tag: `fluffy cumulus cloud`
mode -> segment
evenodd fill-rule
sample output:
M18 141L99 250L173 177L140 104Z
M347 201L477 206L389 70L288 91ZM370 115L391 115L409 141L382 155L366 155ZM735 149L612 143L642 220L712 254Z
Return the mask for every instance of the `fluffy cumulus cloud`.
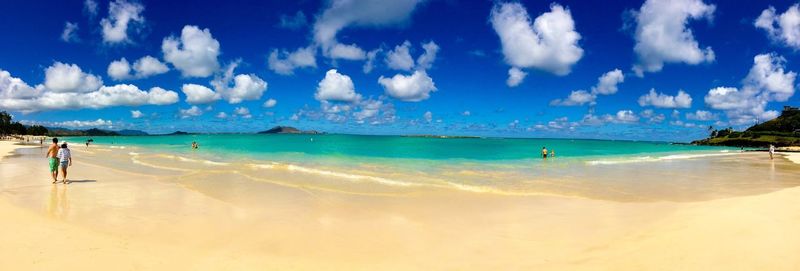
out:
M131 65L125 58L111 62L107 69L107 73L113 80L124 80L136 78L144 78L159 74L165 73L170 70L166 65L155 58L151 56L144 56Z
M718 115L709 111L703 110L697 110L696 112L692 112L686 113L686 119L690 120L705 121L717 120L718 119Z
M133 65L133 70L137 73L134 75L138 78L143 78L155 75L166 73L169 69L166 65L157 59L151 56L145 56L136 61Z
M181 89L186 96L186 102L190 104L207 104L222 99L220 95L209 88L201 85L193 84L184 84Z
M624 82L624 76L620 69L615 69L605 73L599 77L596 85L591 88L591 91L579 90L572 91L568 97L564 99L556 99L551 101L549 105L564 106L581 106L585 104L594 105L596 102L597 95L610 95L615 94L618 90L618 84Z
M363 59L367 56L364 51L355 44L340 44L336 37L339 31L348 27L382 27L404 25L416 7L422 0L402 0L390 1L368 0L331 0L318 17L313 26L313 42L320 47L324 55L331 58L354 59Z
M243 118L251 118L252 116L249 109L245 107L238 107L234 109L234 114L242 117Z
M276 106L277 102L277 100L273 99L269 99L265 101L262 106L266 108L271 108Z
M222 76L218 76L210 82L215 88L217 93L228 102L232 104L236 104L248 100L259 100L263 94L267 89L268 85L266 81L263 80L254 74L239 74L234 76L234 69L238 66L238 62L234 62L228 66L225 72Z
M99 10L99 7L96 1L92 0L85 0L84 2L83 11L90 19L94 19L97 15Z
M128 34L129 28L135 29L144 24L145 20L141 13L144 11L144 6L138 3L126 1L127 0L118 0L109 3L109 12L108 17L101 20L100 23L102 30L103 41L109 44L129 42Z
M315 50L313 47L303 47L291 52L284 50L280 50L274 49L270 54L268 60L268 66L270 70L282 75L289 75L293 74L295 69L302 68L317 68Z
M77 32L79 28L77 23L67 22L66 23L61 35L61 39L62 41L70 43L71 42L75 42L79 41L79 39L77 35Z
M508 77L506 82L508 86L513 87L515 87L522 83L527 75L527 72L524 71L516 67L513 67L508 70Z
M551 11L544 13L531 22L531 18L523 5L515 2L496 4L491 11L490 20L494 29L500 38L502 49L506 63L517 68L534 68L550 72L559 75L569 74L572 66L583 57L583 50L578 43L581 38L580 34L575 31L575 25L569 10L557 4L551 4Z
M390 78L388 78L381 76L378 81L378 82L384 89L387 95L403 101L415 102L424 100L430 98L430 93L436 91L437 89L431 77L429 77L425 71L418 70L409 76L398 74Z
M424 53L420 55L417 59L417 69L426 70L431 68L436 59L436 57L440 48L434 41L429 41L429 42L422 44L423 49Z
M181 119L184 119L198 117L202 115L203 115L204 111L200 108L197 106L191 106L190 108L186 109L179 109L178 114Z
M691 106L692 99L690 95L682 90L678 91L677 95L673 96L661 93L657 93L655 89L651 89L648 93L639 97L638 102L640 106L651 106L659 108L690 108Z
M285 14L281 15L278 25L279 27L287 29L296 30L307 26L308 22L307 17L303 11L297 11L294 15L290 16Z
M101 78L92 74L84 73L78 65L72 64L67 64L59 62L55 62L52 66L48 67L45 71L45 82L44 84L47 89L54 92L80 92L82 93L95 91L101 87L103 83Z
M761 54L754 57L754 63L747 76L743 81L741 88L731 87L718 87L711 89L705 97L706 104L712 108L724 111L732 124L738 125L751 123L756 120L767 120L777 117L778 112L773 110L765 110L769 102L785 102L795 93L795 81L797 74L791 71L785 71L786 60L782 57L775 54Z
M432 112L428 111L423 114L423 116L424 120L429 123L433 120L433 116Z
M220 44L211 34L209 29L200 29L199 27L191 25L185 25L182 30L180 37L169 36L163 40L161 49L164 55L165 60L175 66L181 73L185 77L207 77L211 75L220 68L217 58L220 53Z
M800 49L800 4L794 4L788 8L783 14L777 14L775 8L771 6L764 10L754 22L756 28L763 29L774 42L784 44L795 49Z
M361 95L356 93L352 79L348 76L340 73L335 69L330 69L326 74L324 78L319 82L315 95L315 99L322 101L332 101L355 102L361 99Z
M129 112L131 112L131 117L135 119L141 118L141 117L145 115L140 111L138 110L133 110Z
M20 79L11 76L8 72L0 70L0 97L0 109L13 111L30 112L53 110L82 109L84 108L95 109L118 106L163 105L172 104L178 102L178 96L176 92L153 86L149 91L142 90L134 85L122 84L105 87L97 76L83 72L77 65L57 62L45 70L45 82L35 87L31 87Z
M394 49L387 52L385 60L386 65L391 69L409 71L413 69L415 62L410 53L411 44L408 40L403 43L396 46Z
M714 51L709 46L702 50L688 26L690 20L712 19L715 9L714 5L706 4L701 0L647 0L635 15L636 22L635 43L634 52L636 53L638 61L632 69L640 76L645 72L656 72L661 71L665 63L683 63L694 65L701 63L714 61L715 57Z

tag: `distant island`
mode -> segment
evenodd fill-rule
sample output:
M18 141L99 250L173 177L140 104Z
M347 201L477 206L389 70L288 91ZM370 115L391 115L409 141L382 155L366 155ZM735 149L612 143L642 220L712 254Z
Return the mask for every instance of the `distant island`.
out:
M796 146L800 146L800 108L789 106L785 106L780 116L772 120L757 124L743 131L734 131L731 127L720 130L712 129L709 137L705 139L693 141L692 144L701 145L727 146L740 147L766 147L771 144L777 147Z
M258 132L257 134L322 134L324 133L318 131L312 130L306 131L300 130L296 128L288 126L277 126L267 130Z

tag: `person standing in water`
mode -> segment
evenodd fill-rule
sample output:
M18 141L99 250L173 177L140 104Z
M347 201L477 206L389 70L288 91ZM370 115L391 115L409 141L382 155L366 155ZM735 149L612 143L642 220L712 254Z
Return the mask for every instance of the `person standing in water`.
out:
M773 160L773 156L775 151L775 146L771 144L769 146L769 151L768 149L769 155L771 160Z
M60 161L60 165L61 171L63 177L62 182L63 184L67 184L67 168L72 165L71 153L69 149L68 148L67 143L63 143L57 154L58 157Z
M192 149L198 149L199 147L198 143L195 142L197 141L193 141L192 144Z
M48 158L49 164L49 169L52 176L53 181L54 185L57 181L58 171L58 166L59 162L57 157L59 149L58 143L58 139L57 138L53 138L52 140L53 144L49 147L46 157Z
M556 151L552 150L550 152L550 157L554 157L553 158L555 157L555 152Z
M548 153L548 151L545 146L544 148L543 146L542 151L542 157L543 159L547 159Z

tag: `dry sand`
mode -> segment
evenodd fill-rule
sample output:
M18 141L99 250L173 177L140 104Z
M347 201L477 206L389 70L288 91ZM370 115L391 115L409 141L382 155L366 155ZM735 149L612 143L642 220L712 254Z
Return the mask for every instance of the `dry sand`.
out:
M44 161L0 159L0 256L0 270L489 270L800 270L800 188L791 188L767 194L691 203L632 203L551 197L507 197L454 192L402 198L365 197L274 186L264 191L264 206L243 206L219 200L161 178L84 164L77 159L70 179L85 181L66 185L49 185ZM0 154L10 153L17 147L8 142L0 142Z

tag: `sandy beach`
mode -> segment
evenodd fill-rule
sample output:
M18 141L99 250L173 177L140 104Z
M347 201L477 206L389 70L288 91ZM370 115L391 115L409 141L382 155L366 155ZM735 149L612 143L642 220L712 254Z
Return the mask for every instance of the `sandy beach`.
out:
M80 156L100 155L103 151L75 150L76 162L69 175L74 182L68 185L51 185L48 180L43 151L37 147L22 147L3 140L0 144L0 189L0 220L5 229L0 235L0 255L11 261L0 261L1 270L187 270L618 270L800 270L800 234L795 230L800 223L800 187L788 188L763 194L693 202L626 202L553 196L513 196L447 191L433 191L405 196L368 196L265 183L257 187L258 201L238 200L254 192L229 190L210 193L199 184L176 181L176 174L149 174L84 162ZM791 154L790 160L798 162L798 154ZM791 163L780 156L778 163Z

